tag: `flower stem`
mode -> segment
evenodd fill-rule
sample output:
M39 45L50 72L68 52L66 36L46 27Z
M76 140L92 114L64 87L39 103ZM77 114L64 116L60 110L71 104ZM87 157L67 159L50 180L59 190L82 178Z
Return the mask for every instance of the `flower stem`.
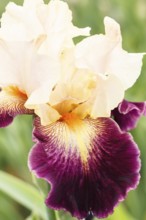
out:
M47 212L48 220L58 220L56 217L55 211L50 209L46 208Z
M87 220L93 220L94 217L92 212L90 210L88 214L88 216L84 219Z
M60 216L59 215L58 211L55 211L56 220L61 220Z

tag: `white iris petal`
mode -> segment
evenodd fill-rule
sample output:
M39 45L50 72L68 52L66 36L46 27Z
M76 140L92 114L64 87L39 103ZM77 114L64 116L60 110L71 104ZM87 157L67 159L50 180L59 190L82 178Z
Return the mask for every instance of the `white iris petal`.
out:
M94 118L99 117L97 116L104 117L110 116L111 110L118 106L124 97L124 91L133 85L137 79L139 77L142 65L142 60L144 53L139 53L135 54L133 53L129 53L122 49L122 39L119 24L109 17L105 17L104 21L105 27L105 35L100 34L88 37L76 45L75 54L76 60L76 64L77 68L82 68L92 72L97 76L97 86L95 91L88 102L91 106L90 116ZM102 78L105 80L98 80Z
M58 0L51 0L47 5L41 0L24 0L23 6L18 6L13 3L9 3L6 8L6 12L2 15L0 33L0 85L4 85L8 86L15 85L28 96L25 103L25 107L33 110L41 119L42 124L46 125L59 119L60 115L68 112L72 112L83 118L88 116L92 118L103 117L110 117L111 111L123 100L125 90L133 85L140 73L142 62L143 54L132 54L128 53L122 49L122 40L119 23L106 16L104 20L105 28L105 35L101 34L88 37L76 45L73 43L73 38L80 35L89 35L90 28L79 28L74 26L72 22L72 14L66 2Z
M72 38L81 35L89 35L90 28L79 28L75 27L72 23L72 14L66 2L55 0L51 0L48 4L44 4L44 2L40 0L25 0L23 6L19 6L14 3L9 3L6 8L6 12L2 16L1 22L0 37L11 41L15 40L16 41L25 41L23 40L29 41L37 38L41 35L46 35L46 40L42 45L40 49L40 53L47 53L52 56L58 56L62 52L64 48L69 48L73 46Z

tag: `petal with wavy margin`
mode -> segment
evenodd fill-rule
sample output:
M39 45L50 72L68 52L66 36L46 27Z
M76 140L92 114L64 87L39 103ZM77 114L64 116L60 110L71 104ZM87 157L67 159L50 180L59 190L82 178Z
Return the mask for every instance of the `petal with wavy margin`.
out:
M46 205L55 209L63 209L69 211L74 216L80 219L87 217L88 213L91 212L96 216L100 218L105 218L107 215L112 213L115 206L124 199L130 189L135 189L139 181L139 172L140 166L139 155L139 151L131 136L127 133L123 133L112 119L108 118L88 119L81 120L72 114L67 114L62 117L62 119L48 126L41 126L39 118L35 118L34 140L36 143L32 149L29 156L29 168L36 174L38 178L43 178L51 184L51 190L46 200Z
M112 111L112 116L114 119L118 124L123 131L128 131L135 128L137 124L137 123L141 116L146 116L146 102L130 102L126 100L123 100L119 105L119 106Z

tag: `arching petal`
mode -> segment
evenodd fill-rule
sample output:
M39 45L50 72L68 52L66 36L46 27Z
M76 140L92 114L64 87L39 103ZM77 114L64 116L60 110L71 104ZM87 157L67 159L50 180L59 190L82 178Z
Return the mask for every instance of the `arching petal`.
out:
M95 119L98 117L110 117L111 113L112 108L113 109L123 100L124 96L124 91L123 86L117 77L111 75L104 79L105 78L98 78L99 81L97 81L97 88L95 94L95 100L91 109L91 117Z
M120 49L122 48L117 47L111 54L110 57L109 62L107 66L107 72L111 73L118 77L123 85L125 90L129 88L135 83L141 73L142 63L143 56L146 54L142 53L128 53L127 51Z
M104 20L105 28L105 35L102 34L96 35L91 36L86 38L76 45L75 55L76 57L76 63L77 67L81 68L85 68L90 70L96 73L97 74L103 74L103 76L106 72L106 68L109 58L110 54L114 48L118 45L121 45L121 36L120 27L118 23L111 18L107 17L106 16Z
M11 86L12 87L2 88L1 87L0 96L0 127L4 127L10 124L13 120L13 119L16 115L25 114L31 114L34 112L31 110L29 110L24 107L24 104L27 98L27 96L19 90L18 89L17 87Z
M61 54L65 48L71 48L74 46L73 39L74 37L82 35L89 35L90 29L91 28L79 28L73 25L72 20L72 13L68 6L66 2L55 0L51 0L48 5L41 10L40 9L38 14L45 31L46 35L47 33L47 38L46 42L42 46L40 51L43 53L47 52L49 55L55 57Z
M51 184L51 190L46 200L46 205L55 209L63 209L69 211L74 216L80 219L87 217L88 213L92 212L96 217L103 218L112 213L115 206L124 199L128 191L135 188L139 181L139 171L140 167L139 156L139 151L131 136L126 133L122 133L116 123L111 118L100 118L96 120L90 119L79 120L74 114L66 114L61 120L48 126L41 126L38 118L35 119L34 140L36 144L32 149L29 156L29 168L36 174L38 178L43 178Z
M119 105L119 106L112 111L112 115L114 119L118 124L123 131L128 131L135 128L139 119L142 115L146 115L146 102L130 102L126 100L123 100Z
M0 37L12 41L12 40L19 41L30 41L37 38L42 35L46 35L46 40L42 46L40 50L41 53L47 53L51 56L55 57L60 55L64 48L69 48L73 46L73 38L80 35L89 35L90 28L78 28L72 24L72 14L66 2L55 0L51 0L48 4L44 4L44 1L38 0L25 0L23 6L17 5L11 2L7 5L5 14L3 13L1 21Z
M26 40L29 41L38 37L39 35L44 34L44 30L42 25L40 21L37 16L37 11L39 7L37 7L42 5L40 1L33 1L29 0L31 1L25 1L23 6L17 5L10 1L6 7L6 11L2 14L1 25L0 34L1 38L6 39L12 41L12 40L17 41L22 41Z
M108 17L104 18L105 28L105 35L96 35L88 37L76 45L75 53L76 63L77 67L81 68L85 68L93 72L97 75L112 75L116 76L120 80L123 85L124 90L125 90L132 86L136 81L140 74L142 66L142 60L145 53L129 53L122 49L122 43L121 45L122 40L121 35L119 24L112 19Z

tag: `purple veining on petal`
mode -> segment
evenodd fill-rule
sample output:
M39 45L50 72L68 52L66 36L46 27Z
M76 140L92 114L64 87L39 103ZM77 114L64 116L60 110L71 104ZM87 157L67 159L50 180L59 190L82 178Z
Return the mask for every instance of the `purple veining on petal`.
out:
M136 188L140 177L139 172L140 168L139 151L137 146L133 140L131 134L123 133L112 119L108 118L100 118L96 120L88 119L83 120L84 125L82 128L86 134L85 126L88 131L88 138L91 140L79 140L83 143L87 143L91 146L86 146L88 150L87 158L87 162L83 161L78 149L77 145L75 149L76 138L81 137L85 139L85 135L81 133L79 126L77 131L68 129L64 122L57 122L45 127L40 125L39 119L36 119L35 124L34 135L37 142L30 152L29 159L29 168L36 174L38 178L42 178L48 181L51 185L51 190L46 200L46 206L56 209L63 209L69 211L74 216L80 219L87 217L88 213L91 212L99 218L104 218L113 212L114 207L125 198L128 191Z
M13 119L13 117L5 113L1 114L0 115L0 127L5 127L12 123Z
M21 93L16 87L11 86L4 90L0 89L0 127L5 127L9 125L13 120L15 116L23 114L33 114L33 111L25 108L24 105L25 102L27 98L25 94Z
M31 110L27 110L25 107L21 106L21 107L16 109L16 108L9 110L11 109L1 108L0 111L0 125L1 129L3 127L5 127L12 123L15 116L23 114L33 114L33 111Z
M139 119L142 115L146 115L146 102L131 102L124 100L119 104L119 106L112 111L112 115L114 119L118 124L123 131L128 131L135 128Z

